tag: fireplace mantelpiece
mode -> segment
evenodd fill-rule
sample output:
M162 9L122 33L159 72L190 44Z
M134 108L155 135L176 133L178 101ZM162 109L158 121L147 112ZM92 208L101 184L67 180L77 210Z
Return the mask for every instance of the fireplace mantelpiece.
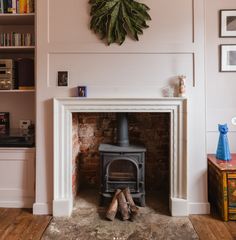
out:
M187 100L183 98L167 98L145 99L99 99L87 98L83 99L79 98L56 98L54 101L54 188L53 211L53 216L70 216L73 205L72 182L72 113L75 112L166 112L170 113L171 128L170 131L170 211L173 216L184 216L188 215L187 181Z

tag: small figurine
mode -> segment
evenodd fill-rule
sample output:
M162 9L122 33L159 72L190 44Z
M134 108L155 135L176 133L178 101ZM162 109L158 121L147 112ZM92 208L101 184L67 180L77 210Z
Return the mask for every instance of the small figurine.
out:
M179 75L179 80L178 95L180 97L185 97L186 88L185 84L186 76L181 75L180 77Z
M231 156L229 146L228 140L227 136L228 128L227 124L220 125L219 123L218 128L218 129L220 133L218 144L216 156L217 159L222 160L228 161L231 160Z

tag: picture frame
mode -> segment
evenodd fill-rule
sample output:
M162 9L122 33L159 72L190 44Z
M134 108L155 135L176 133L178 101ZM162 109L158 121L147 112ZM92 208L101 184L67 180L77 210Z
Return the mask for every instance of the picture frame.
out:
M220 71L223 72L236 72L236 44L224 44L220 45Z
M79 86L77 87L78 91L78 97L87 97L87 86Z
M220 37L236 37L236 9L223 9L225 10L220 10Z
M58 86L61 87L67 87L68 85L68 71L58 71Z

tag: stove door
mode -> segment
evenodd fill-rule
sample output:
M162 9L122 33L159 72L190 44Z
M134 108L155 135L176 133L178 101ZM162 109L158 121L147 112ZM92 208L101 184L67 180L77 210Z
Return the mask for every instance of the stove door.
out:
M119 159L112 161L112 162L108 167L107 171L108 181L132 181L137 181L137 166L131 161L127 159Z

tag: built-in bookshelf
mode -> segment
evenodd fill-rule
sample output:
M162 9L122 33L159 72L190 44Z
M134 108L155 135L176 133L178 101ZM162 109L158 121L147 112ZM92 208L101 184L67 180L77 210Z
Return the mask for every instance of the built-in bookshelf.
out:
M35 123L35 88L33 85L20 87L17 77L18 77L18 68L16 67L19 59L31 59L33 62L35 58L35 19L36 15L34 11L34 6L35 2L31 0L19 0L4 1L0 0L0 59L13 59L14 61L14 82L14 86L9 89L1 89L1 83L0 86L0 112L10 112L10 124L12 128L17 128L19 125L19 121L27 119ZM8 6L2 6L2 2L7 2ZM35 83L35 76L30 81ZM14 39L16 35L20 40ZM4 38L8 38L8 41L3 40ZM27 37L31 39L26 40Z

